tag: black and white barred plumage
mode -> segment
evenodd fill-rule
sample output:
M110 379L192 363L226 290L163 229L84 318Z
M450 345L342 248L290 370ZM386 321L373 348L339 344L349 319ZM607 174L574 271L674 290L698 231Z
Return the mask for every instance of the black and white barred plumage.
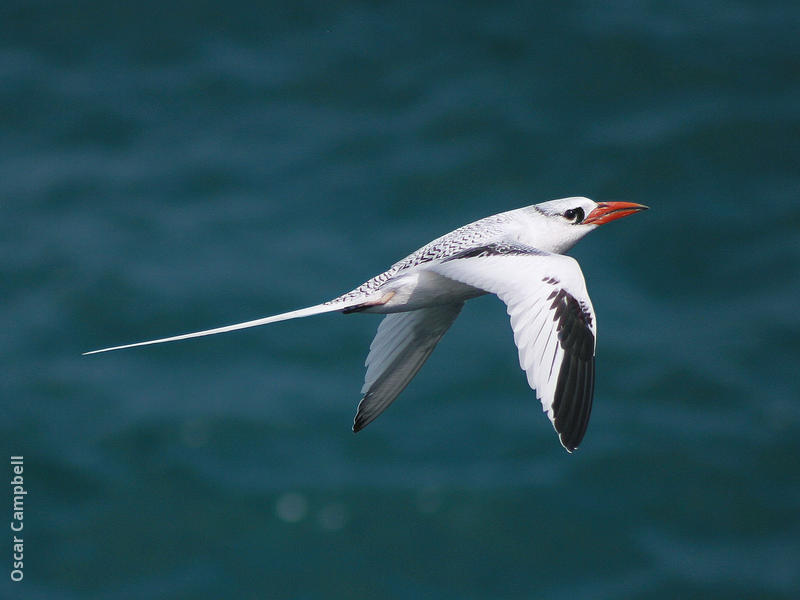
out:
M428 262L445 259L463 250L479 246L485 242L502 236L503 226L512 219L507 213L501 213L474 222L461 227L432 241L401 260L395 263L387 270L370 279L351 291L324 303L328 305L347 303L353 299L367 296L380 289L384 284L404 271Z

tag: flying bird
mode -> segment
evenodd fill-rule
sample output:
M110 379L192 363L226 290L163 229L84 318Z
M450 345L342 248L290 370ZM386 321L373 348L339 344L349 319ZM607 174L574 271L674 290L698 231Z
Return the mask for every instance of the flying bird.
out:
M381 414L411 381L458 315L465 301L489 293L496 295L506 304L522 369L559 436L560 442L569 453L582 442L591 412L595 376L596 318L578 262L563 254L596 227L643 210L648 207L630 202L595 202L585 197L572 197L537 204L486 217L437 238L353 290L321 304L268 317L202 331L86 352L91 354L205 336L334 311L347 314L361 312L386 314L368 351L365 380L352 431L358 432Z

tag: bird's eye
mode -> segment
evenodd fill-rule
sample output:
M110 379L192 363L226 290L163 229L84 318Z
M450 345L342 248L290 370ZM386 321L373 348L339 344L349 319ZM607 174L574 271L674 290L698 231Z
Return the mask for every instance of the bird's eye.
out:
M581 223L585 217L584 212L582 208L579 207L574 209L568 209L563 215L566 219L575 223Z

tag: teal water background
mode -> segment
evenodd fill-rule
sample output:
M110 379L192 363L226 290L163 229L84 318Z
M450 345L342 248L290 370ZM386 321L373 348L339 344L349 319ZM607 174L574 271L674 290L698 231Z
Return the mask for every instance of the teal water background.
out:
M799 598L800 572L800 8L798 2L330 3L248 3L5 2L0 10L0 445L3 457L25 456L25 580L11 584L11 530L0 536L0 598L226 598L547 599ZM598 315L598 376L592 421L578 453L564 453L520 369L503 304L489 296L471 302L413 383L384 415L357 436L350 431L369 344L380 317L327 315L217 337L90 357L82 351L240 321L317 303L350 289L426 242L466 222L508 209L570 195L647 203L653 210L601 229L575 247Z

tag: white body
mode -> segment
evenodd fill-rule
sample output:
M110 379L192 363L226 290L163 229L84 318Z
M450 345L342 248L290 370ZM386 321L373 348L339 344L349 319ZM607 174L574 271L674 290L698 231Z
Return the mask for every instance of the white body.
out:
M464 226L434 240L350 292L316 306L225 327L94 351L88 354L204 336L332 311L387 313L378 330L366 361L367 371L354 427L357 432L377 417L408 384L458 315L465 300L492 292L507 304L521 365L567 450L574 450L583 437L591 409L594 380L595 317L580 269L576 261L561 254L601 223L647 208L629 203L597 203L584 197L556 200L494 215Z

